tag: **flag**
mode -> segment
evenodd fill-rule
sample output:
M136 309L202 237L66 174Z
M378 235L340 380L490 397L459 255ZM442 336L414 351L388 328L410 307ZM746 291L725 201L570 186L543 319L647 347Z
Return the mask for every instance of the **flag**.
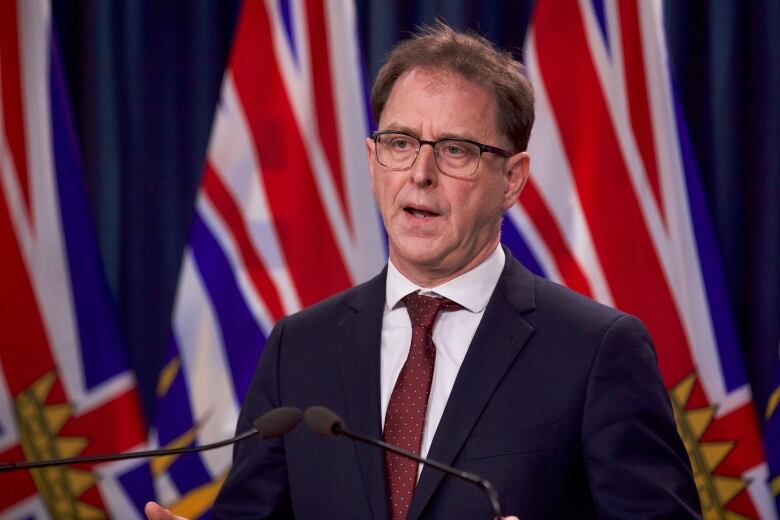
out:
M360 62L354 6L349 2L247 0L243 5L213 125L191 232L182 263L173 314L171 339L158 385L158 408L152 436L161 447L210 443L233 435L239 409L267 336L276 320L377 274L386 259L383 237L370 188L364 142L368 134L367 104ZM160 502L186 518L208 518L215 497L230 466L230 449L153 461L151 465Z
M756 414L729 307L723 276L697 170L669 70L659 2L540 0L536 6L524 53L536 97L537 120L529 146L532 176L517 205L508 212L502 237L529 268L595 299L640 317L648 327L655 344L662 377L669 392L680 433L689 454L705 518L777 518L767 482L769 476ZM766 442L780 443L777 437Z
M0 344L0 463L102 454L144 447L146 437L133 375L129 371L90 219L76 139L48 2L43 0L0 1L0 252L0 329L3 335ZM152 495L151 477L134 461L72 465L37 470L0 473L0 518L140 518L143 499Z

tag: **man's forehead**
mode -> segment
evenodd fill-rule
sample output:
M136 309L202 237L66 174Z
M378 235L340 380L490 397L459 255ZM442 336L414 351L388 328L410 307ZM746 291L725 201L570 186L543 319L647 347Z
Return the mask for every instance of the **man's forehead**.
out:
M444 122L439 116L452 110L452 106L437 106L436 95L448 91L454 91L467 97L459 100L463 108L455 111L456 116L443 118L447 121L446 127L436 127L437 135L431 137L438 138L450 136L467 138L479 141L487 136L483 135L486 131L490 134L496 133L495 120L495 100L490 91L483 86L470 80L451 70L439 68L415 68L401 74L396 80L380 120L380 130L392 129L417 134L423 130L420 126L431 122L424 114L408 103L409 97L422 97L426 105L431 108L439 122ZM476 102L475 89L485 94L491 106L489 115L481 111L478 117L468 115L475 104L468 101Z

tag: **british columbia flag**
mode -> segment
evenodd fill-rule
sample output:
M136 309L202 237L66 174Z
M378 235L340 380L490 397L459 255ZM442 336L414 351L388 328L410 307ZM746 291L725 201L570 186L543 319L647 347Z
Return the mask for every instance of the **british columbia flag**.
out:
M665 44L661 1L541 0L537 4L524 53L536 96L537 121L528 147L533 161L531 180L509 215L504 237L512 241L528 265L544 275L596 299L640 317L649 328L655 344L662 375L671 398L680 433L690 456L705 518L776 518L759 426L729 306L725 284L697 170L670 74ZM780 438L765 438L767 447L780 444Z
M229 64L223 80L190 238L181 269L170 344L158 389L159 401L154 436L159 446L179 446L220 440L233 434L239 410L264 342L276 320L375 275L385 262L384 241L369 185L364 141L369 132L354 7L348 2L302 2L248 1L243 4ZM212 502L230 466L230 450L152 462L160 502L187 518L209 517Z
M135 380L128 368L91 223L77 145L56 42L52 29L50 2L44 0L0 1L0 252L0 330L0 463L114 453L144 446L146 435L137 398ZM139 518L144 498L151 496L152 484L148 470L133 461L65 466L37 470L0 473L0 518Z

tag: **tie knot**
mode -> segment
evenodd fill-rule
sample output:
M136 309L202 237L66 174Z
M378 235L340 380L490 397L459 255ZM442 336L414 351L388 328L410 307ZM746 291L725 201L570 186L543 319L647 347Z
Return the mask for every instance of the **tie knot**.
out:
M422 327L431 330L438 314L442 310L453 310L462 308L460 305L446 298L440 298L413 293L404 297L402 300L407 310L413 327Z

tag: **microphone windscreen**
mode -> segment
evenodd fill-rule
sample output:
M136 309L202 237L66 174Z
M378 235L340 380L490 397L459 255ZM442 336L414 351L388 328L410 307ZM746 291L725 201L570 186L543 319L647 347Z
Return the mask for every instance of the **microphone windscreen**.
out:
M315 406L307 409L304 413L304 421L307 426L315 432L325 436L336 437L338 434L338 430L343 430L344 428L342 419L328 408L321 406Z
M259 434L262 439L274 438L285 434L292 430L300 423L303 414L300 409L293 407L280 407L271 410L262 415L253 422L254 428L258 430Z

